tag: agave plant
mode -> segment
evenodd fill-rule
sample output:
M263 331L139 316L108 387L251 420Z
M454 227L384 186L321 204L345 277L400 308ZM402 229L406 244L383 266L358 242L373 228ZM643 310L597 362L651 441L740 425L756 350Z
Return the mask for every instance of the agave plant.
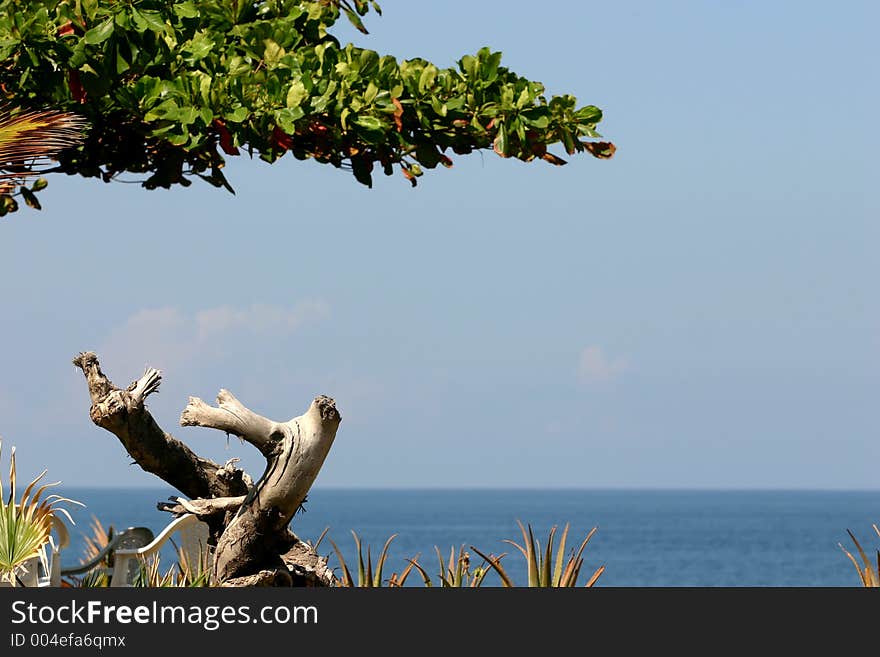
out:
M39 203L33 192L46 187L45 179L38 179L30 189L24 186L25 181L40 174L34 167L55 157L61 151L82 142L87 123L83 118L71 113L54 110L21 110L0 102L0 198L0 216L16 209L18 204L11 195L17 185L21 186L19 192L29 206L40 209Z
M470 554L464 550L463 544L458 550L457 555L454 547L450 548L449 560L445 560L439 548L435 545L435 549L439 563L439 570L438 579L442 588L480 587L486 575L490 570L485 559L483 563L471 572L470 565ZM433 587L434 583L424 568L414 559L409 562L420 574L426 587ZM491 558L499 561L504 555L498 557L490 556Z
M564 526L554 564L553 559L553 544L557 530L557 526L552 526L543 551L539 542L535 538L531 526L527 530L519 520L517 521L524 540L522 545L510 540L504 540L515 547L526 560L528 571L528 587L576 587L583 562L583 553L588 543L597 530L594 526L584 539L577 550L573 550L565 561L565 550L569 527L568 523ZM516 586L502 566L498 557L487 556L472 546L473 550L482 557L499 576L504 587ZM606 568L602 564L586 582L585 587L593 587Z
M160 553L139 563L139 570L132 583L133 587L165 588L172 587L208 587L212 585L210 560L207 550L199 556L198 563L190 563L183 550L177 548L177 562L171 565L168 569L163 571Z
M43 496L46 491L61 482L45 484L35 489L40 480L46 475L46 470L29 483L22 495L20 500L16 501L16 472L15 449L13 446L10 457L9 484L9 493L6 501L0 500L0 580L15 584L16 580L16 570L33 558L42 556L43 548L51 541L51 533L56 515L61 514L74 524L67 510L59 505L65 503L75 504L83 506L80 502L56 495ZM3 488L2 478L0 478L0 494ZM0 441L0 453L2 453L2 441Z
M880 550L877 550L876 559L876 565L870 560L857 539L851 531L847 531L856 548L861 560L861 564L857 561L855 557L840 544L839 545L857 570L862 586L869 588L880 588ZM879 537L880 535L880 528L874 523L873 528Z
M391 543L398 534L393 534L387 539L375 565L373 564L370 547L366 544L366 558L364 554L364 545L356 532L352 530L358 556L358 563L357 580L355 581L341 551L333 541L329 539L339 561L342 573L338 581L338 586L345 587L378 588L383 586L383 571L388 555L388 550ZM393 572L387 581L388 587L403 587L415 564L414 558L400 574Z

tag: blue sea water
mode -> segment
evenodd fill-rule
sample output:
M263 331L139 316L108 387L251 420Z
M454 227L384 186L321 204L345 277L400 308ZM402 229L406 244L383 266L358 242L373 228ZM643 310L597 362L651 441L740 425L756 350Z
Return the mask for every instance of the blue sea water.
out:
M579 543L592 527L599 527L585 551L581 582L602 564L607 568L596 586L631 587L710 587L714 586L783 587L787 586L838 587L859 586L858 575L839 544L854 552L848 528L875 559L880 539L871 526L880 523L880 491L708 491L624 490L385 490L315 489L310 493L304 512L296 515L291 528L302 538L315 541L325 528L350 565L357 560L351 530L355 530L375 556L389 536L397 534L390 547L385 573L400 572L415 555L431 576L438 571L435 545L448 558L450 547L466 546L475 566L481 561L469 546L494 554L507 553L502 562L517 586L526 583L524 560L503 538L523 542L516 521L530 523L542 545L551 526L570 524L569 543ZM88 505L75 511L71 546L64 552L63 565L78 563L92 516L117 528L144 524L158 533L171 517L155 509L157 502L177 493L172 489L89 489L68 487L62 493ZM319 552L332 555L332 547L326 538ZM408 584L422 584L417 574L412 574ZM500 585L493 574L485 585ZM330 566L339 566L334 554Z

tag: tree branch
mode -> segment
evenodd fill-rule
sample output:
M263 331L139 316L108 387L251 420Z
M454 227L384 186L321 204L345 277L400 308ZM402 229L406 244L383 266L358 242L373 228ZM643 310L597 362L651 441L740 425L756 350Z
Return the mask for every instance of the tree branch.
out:
M190 498L232 497L246 494L249 480L243 471L224 466L198 456L184 444L160 428L146 408L144 402L147 396L157 391L161 380L161 372L149 367L142 377L123 390L114 385L101 370L97 355L92 352L82 352L73 359L73 364L82 370L85 376L91 400L90 417L94 423L116 435L128 453L141 468L165 481Z
M218 407L211 407L198 397L190 397L189 402L181 414L180 422L181 426L197 426L217 429L229 434L233 434L251 443L267 458L272 454L277 440L283 437L283 426L251 411L227 390L221 389L217 397Z

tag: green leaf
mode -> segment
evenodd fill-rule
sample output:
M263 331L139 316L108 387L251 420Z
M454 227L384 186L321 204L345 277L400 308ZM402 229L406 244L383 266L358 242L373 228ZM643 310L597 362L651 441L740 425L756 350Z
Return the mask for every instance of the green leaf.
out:
M187 126L193 123L199 116L199 112L196 108L190 107L180 108L178 113L177 120L181 125Z
M360 18L355 12L347 8L343 10L349 20L355 27L359 31L364 34L369 34L363 23Z
M372 188L372 175L371 177L372 164L367 158L361 157L353 157L351 160L353 174L358 181L369 188Z
M300 107L288 108L280 110L275 114L276 123L280 126L283 131L289 134L293 134L296 130L295 122L304 116L304 110Z
M470 55L466 55L462 57L459 63L462 71L470 77L475 77L478 63L476 58Z
M289 108L299 107L304 99L309 95L303 83L299 80L294 80L291 84L286 97L286 106Z
M36 192L40 191L44 189L48 186L48 182L45 178L41 177L35 180L31 186L31 191Z
M270 68L275 66L286 53L285 49L272 39L266 39L264 42L265 47L263 57L265 64Z
M510 153L510 146L506 128L503 123L498 125L498 129L496 137L493 143L493 147L496 153L502 157L507 157Z
M372 103L375 99L378 93L378 88L376 84L372 81L370 81L364 93L364 101L368 104Z
M247 119L249 113L248 108L244 107L239 107L234 110L225 114L225 118L229 121L237 123L240 123Z
M422 71L418 84L419 93L425 93L426 90L433 86L437 75L437 68L432 65L426 65Z
M30 207L37 210L41 210L42 208L37 198L32 191L27 188L23 186L19 189L24 199L26 204Z
M369 78L373 76L378 72L380 60L378 53L371 50L363 50L360 55L359 61L360 77L363 78Z
M85 43L93 45L101 43L109 38L113 34L114 28L114 22L111 17L100 24L86 32L83 38L84 38Z
M173 10L176 15L181 18L195 18L199 17L199 9L189 0L185 2L175 4Z
M160 13L156 11L150 11L144 10L138 13L140 18L143 21L147 28L156 33L164 32L166 28L166 24ZM132 9L134 19L134 9Z
M442 117L446 117L448 109L447 105L442 102L435 95L431 99L431 106L435 113Z
M563 130L561 135L563 143L568 154L571 155L576 152L575 140L572 135L568 130Z
M117 47L116 58L116 70L117 74L121 74L128 70L129 70L130 66L121 53Z
M379 119L372 116L366 115L357 117L354 122L358 125L369 130L384 130L385 124Z
M214 47L214 42L206 32L203 30L198 32L183 46L182 51L191 54L191 57L187 58L188 61L193 62L200 60L204 58L211 53Z
M435 146L431 144L422 143L417 146L416 151L416 157L421 164L430 169L434 169L441 160L441 155Z
M2 206L3 214L15 212L18 210L18 204L16 200L10 196L4 195L0 197L0 202L2 202Z
M591 105L583 108L574 113L574 118L581 123L589 123L594 124L600 122L602 118L602 111L597 107Z
M480 53L482 60L484 53L486 56L485 60L481 68L481 77L487 82L492 82L496 80L498 76L498 70L502 55L501 51L489 54L488 53L488 49L484 48Z
M149 122L157 120L166 120L173 121L177 119L179 110L177 103L172 98L164 101L148 112L144 116L144 121Z

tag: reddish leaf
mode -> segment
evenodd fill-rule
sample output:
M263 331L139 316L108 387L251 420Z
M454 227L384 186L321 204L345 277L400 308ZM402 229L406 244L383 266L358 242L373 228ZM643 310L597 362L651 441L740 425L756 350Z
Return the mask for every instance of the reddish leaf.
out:
M275 126L272 135L272 142L275 147L285 151L291 148L294 142L293 137L286 133L277 126Z
M440 154L440 161L442 165L450 169L453 165L453 161L449 157L444 154Z
M227 155L239 155L239 151L233 142L232 136L225 124L225 122L220 119L214 119L212 125L218 133L220 146Z
M71 69L68 74L68 85L71 93L74 99L81 104L86 103L87 96L80 79L79 71L75 69Z
M401 118L403 114L403 108L401 102L396 98L392 98L392 102L396 108L395 112L393 114L395 124L398 132L402 132L403 126Z
M543 157L546 152L546 143L538 141L538 133L532 130L526 130L526 139L532 155L536 157Z
M540 157L544 160L554 165L559 166L565 165L568 162L550 153L545 153Z
M614 155L616 148L614 144L609 142L582 142L585 148L595 157L601 159L610 159Z
M58 36L66 36L74 34L75 30L71 21L67 21L65 24L59 27L57 32Z
M489 130L493 128L495 123L495 119L493 117L486 126L486 130Z

